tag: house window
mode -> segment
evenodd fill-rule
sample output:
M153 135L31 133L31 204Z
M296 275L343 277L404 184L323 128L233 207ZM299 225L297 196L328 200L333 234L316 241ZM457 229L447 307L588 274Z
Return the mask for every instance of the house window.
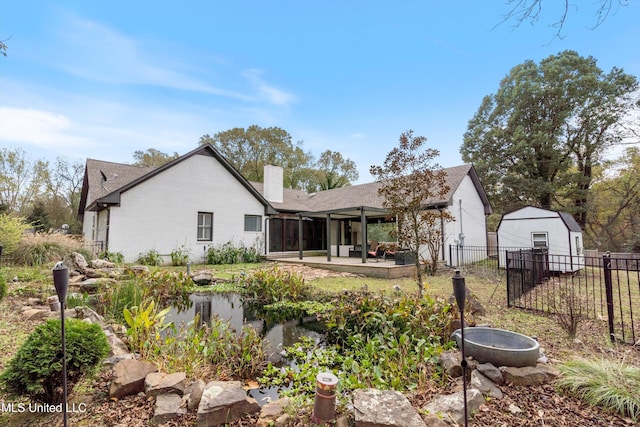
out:
M258 215L245 215L244 220L244 230L248 232L257 232L262 231L261 225L262 223L262 217Z
M212 241L213 221L213 213L209 212L198 212L197 235L197 241Z
M547 233L545 232L543 233L532 233L532 237L533 247L535 248L539 248L548 247L548 242Z

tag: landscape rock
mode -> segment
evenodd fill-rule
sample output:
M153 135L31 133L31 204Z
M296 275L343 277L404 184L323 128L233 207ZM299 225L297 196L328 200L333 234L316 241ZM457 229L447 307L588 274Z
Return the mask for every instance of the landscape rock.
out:
M150 423L153 425L163 424L187 413L186 409L181 406L182 399L180 395L173 393L157 395L154 413Z
M200 379L198 379L187 386L185 390L185 396L187 396L187 406L188 410L192 412L197 410L204 391L206 385L204 381Z
M72 254L66 255L63 259L63 264L68 267L70 273L76 271L82 274L85 274L88 267L88 263L82 254L75 252L70 253Z
M355 412L355 423L356 427L385 427L389 426L420 427L426 427L426 425L416 410L411 404L406 397L399 392L391 390L363 389L356 389L353 394L353 404Z
M125 396L139 393L144 391L144 385L146 376L151 373L157 372L157 367L153 364L148 362L140 361L133 359L126 359L114 364L113 377L110 388L110 397L121 398Z
M136 266L131 266L126 269L125 272L130 273L134 275L138 275L149 272L149 270L148 266L140 265L134 265Z
M123 360L133 359L137 359L137 356L133 353L126 353L128 354L116 355L107 358L103 361L103 365L112 365L112 366Z
M130 350L126 344L112 332L108 330L103 330L107 338L107 341L110 347L109 356L120 356L130 354Z
M92 323L99 324L103 329L106 325L106 322L104 318L92 309L86 306L79 306L75 308L76 318L81 319L90 319Z
M504 384L504 379L502 374L500 370L491 363L485 363L483 364L479 364L476 369L496 384Z
M461 365L461 353L455 350L451 350L442 352L440 356L440 364L445 372L449 377L454 378L461 377L463 374L463 369Z
M206 286L211 284L213 280L213 274L209 271L203 270L198 272L193 275L192 279L197 285Z
M256 426L261 427L268 427L277 425L276 422L282 415L285 415L284 411L288 407L290 402L288 398L282 398L271 402L262 407Z
M212 381L206 385L198 408L197 423L197 427L206 427L222 425L242 417L247 414L252 414L260 411L260 407L255 399L248 397L246 392L239 381Z
M448 395L439 396L423 408L429 414L436 415L440 414L442 418L451 420L459 425L464 424L464 396L462 391ZM481 404L484 403L484 398L481 392L477 389L472 388L467 390L467 409L469 417L479 409Z
M535 367L530 366L522 367L499 367L506 383L512 383L513 385L526 386L539 385L551 381L559 376L559 371L553 366L546 364L539 364Z
M471 375L470 387L480 390L483 395L488 397L497 398L499 399L503 397L503 393L495 384L495 383L488 378L477 370L474 370Z
M186 372L180 372L168 374L159 372L154 372L147 375L144 382L144 388L146 396L157 396L163 394L176 394L179 396L183 396L185 390Z
M53 313L57 317L61 316L55 312L52 313L50 309L29 308L22 310L22 314L26 319L31 320L44 320L49 318Z
M94 259L90 261L89 261L88 265L90 268L97 269L112 269L116 267L116 264L110 261L101 259Z

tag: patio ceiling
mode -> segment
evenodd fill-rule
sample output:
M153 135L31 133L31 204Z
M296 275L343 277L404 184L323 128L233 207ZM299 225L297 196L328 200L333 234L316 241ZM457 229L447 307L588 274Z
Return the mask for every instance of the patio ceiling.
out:
M316 218L325 218L330 215L332 219L352 219L356 218L358 219L362 218L363 213L365 218L386 218L388 214L388 210L383 208L363 206L359 206L355 207L352 207L336 209L332 209L319 211L312 211L300 212L299 215L303 217Z

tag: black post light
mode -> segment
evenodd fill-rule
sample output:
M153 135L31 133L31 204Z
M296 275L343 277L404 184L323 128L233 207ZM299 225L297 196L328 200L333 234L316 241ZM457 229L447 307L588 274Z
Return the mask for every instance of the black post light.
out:
M67 427L67 374L66 351L65 326L65 303L67 294L69 277L69 270L62 262L58 262L54 267L52 272L53 276L54 286L60 303L61 323L62 353L63 369L62 373L63 393L63 423L64 427Z
M467 379L466 376L467 366L467 362L465 354L464 323L464 311L466 296L466 289L465 278L461 275L460 270L456 270L452 280L454 295L460 312L461 346L461 357L462 355L461 365L463 369L463 392L464 414L465 427L467 427L468 423L466 383Z

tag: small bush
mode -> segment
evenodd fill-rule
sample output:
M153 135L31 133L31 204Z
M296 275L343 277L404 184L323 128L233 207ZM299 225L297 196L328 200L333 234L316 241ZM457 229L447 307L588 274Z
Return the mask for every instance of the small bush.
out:
M98 257L99 259L103 259L117 264L123 264L124 262L124 255L120 252L114 252L104 251L100 253L99 252Z
M5 278L3 274L0 274L0 301L2 301L6 295L7 293L7 286Z
M175 248L170 254L171 260L173 266L184 266L188 263L189 259L189 250L183 244L180 248Z
M61 350L61 320L50 320L35 328L10 362L8 367L0 376L0 381L9 394L25 396L47 403L56 404L62 402L62 358L60 354ZM100 326L75 319L69 319L65 322L67 363L67 379L68 387L70 391L83 375L97 366L102 359L108 354L109 348L106 337Z
M571 395L576 396L592 405L598 406L626 417L630 417L635 422L640 421L640 396L638 392L640 388L640 368L617 361L602 360L598 361L582 360L575 360L560 365L561 376L555 384L559 389Z
M253 273L246 278L241 292L244 297L250 299L254 302L261 305L274 303L280 301L286 300L294 302L306 300L310 298L312 294L312 287L306 283L301 275L279 269L277 265L271 268L259 270Z
M29 225L25 222L24 218L18 217L8 214L0 214L0 236L2 236L2 241L0 242L3 246L3 255L10 255L17 247L22 237L24 231L28 229Z
M60 234L37 233L23 236L13 253L14 263L30 266L40 266L60 260L66 255L72 252L77 252L81 250L81 243L69 236Z
M144 253L139 254L138 259L137 257L137 262L143 265L154 266L158 266L162 264L162 258L157 251L152 249Z
M227 242L219 247L209 247L206 254L207 263L215 265L222 264L236 264L244 262L247 263L255 263L260 262L260 256L257 249L254 247L235 246L232 242Z

